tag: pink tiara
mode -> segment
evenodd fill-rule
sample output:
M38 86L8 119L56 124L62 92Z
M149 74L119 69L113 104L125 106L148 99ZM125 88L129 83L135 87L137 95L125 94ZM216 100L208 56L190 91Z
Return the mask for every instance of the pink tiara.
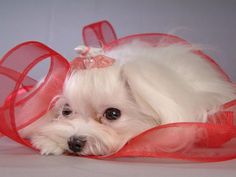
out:
M115 60L111 58L104 55L96 55L98 56L90 57L78 57L74 58L72 62L71 63L71 68L74 69L87 69L98 68L102 68L110 66L115 62Z
M78 52L78 57L74 58L71 64L72 69L87 69L98 68L102 68L110 66L115 62L115 60L111 58L104 55L104 50L102 46L96 47L91 47L93 48L86 46L78 46L78 47L74 49Z

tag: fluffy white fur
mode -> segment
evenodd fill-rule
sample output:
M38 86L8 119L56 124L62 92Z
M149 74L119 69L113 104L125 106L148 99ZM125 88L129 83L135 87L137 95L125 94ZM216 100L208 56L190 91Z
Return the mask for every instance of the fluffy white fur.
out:
M209 114L218 110L222 104L235 98L235 89L232 84L225 80L223 76L208 62L192 52L192 48L187 46L179 45L174 45L159 47L151 47L144 43L136 41L130 44L118 47L110 52L107 52L106 55L116 59L116 63L109 67L97 69L81 70L75 70L70 74L65 82L63 94L59 96L59 100L54 108L48 114L24 131L24 135L29 137L36 148L40 149L42 154L61 154L66 151L72 152L68 146L68 140L73 136L81 136L86 139L86 143L83 149L77 154L86 155L107 155L117 151L134 136L152 127L162 124L177 122L205 122ZM107 120L103 115L105 110L110 107L121 109L121 117L115 121ZM65 104L69 105L73 112L70 116L64 118L61 112Z

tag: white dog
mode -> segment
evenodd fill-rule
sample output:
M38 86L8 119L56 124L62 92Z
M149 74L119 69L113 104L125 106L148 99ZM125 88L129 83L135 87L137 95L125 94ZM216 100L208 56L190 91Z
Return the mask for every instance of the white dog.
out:
M53 154L58 155L66 152L70 152L82 155L108 155L117 151L132 138L137 135L146 130L159 125L176 122L205 122L208 115L220 109L220 105L234 99L236 90L232 83L226 80L223 75L214 66L204 59L192 52L192 47L177 44L166 46L152 47L144 42L136 41L129 44L123 45L103 54L116 60L113 65L102 68L96 68L81 70L75 70L70 73L67 78L64 85L63 94L58 96L58 100L55 106L50 112L24 131L23 134L31 139L34 146L40 150L42 154Z

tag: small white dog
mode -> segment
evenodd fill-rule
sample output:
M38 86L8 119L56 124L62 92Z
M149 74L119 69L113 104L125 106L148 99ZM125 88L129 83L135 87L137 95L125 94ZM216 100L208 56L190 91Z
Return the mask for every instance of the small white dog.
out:
M132 43L120 46L111 51L103 54L117 60L112 66L82 70L75 70L69 74L65 82L64 87L63 94L58 96L58 100L54 108L46 115L22 132L25 136L29 137L36 148L40 149L42 154L53 154L58 155L66 152L70 152L82 155L108 155L117 151L132 138L137 135L146 130L159 125L176 122L205 122L208 115L220 109L221 105L235 98L236 89L214 66L204 59L192 52L193 48L177 44L166 46L152 47L144 42L136 41Z

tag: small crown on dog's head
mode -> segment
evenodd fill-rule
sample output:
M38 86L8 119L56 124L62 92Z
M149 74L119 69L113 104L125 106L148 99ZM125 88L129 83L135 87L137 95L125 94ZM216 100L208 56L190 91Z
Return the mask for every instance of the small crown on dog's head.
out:
M81 48L81 46L77 48L76 49L79 54L79 56L73 59L73 60L71 63L71 68L74 69L87 69L98 68L102 68L110 66L115 62L115 60L111 58L104 55L103 54L102 50L98 49L98 51L96 51L95 56L91 55L90 47L82 46Z
M71 68L74 69L87 69L98 68L102 68L110 66L115 62L115 60L111 58L104 55L96 55L98 56L90 57L78 57L74 58L72 62L71 63Z

